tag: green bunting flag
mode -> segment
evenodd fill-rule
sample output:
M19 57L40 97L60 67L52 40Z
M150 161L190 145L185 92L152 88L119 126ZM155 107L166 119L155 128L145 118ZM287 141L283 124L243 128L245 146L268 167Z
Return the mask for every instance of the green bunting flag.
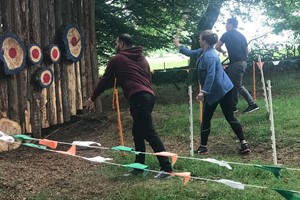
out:
M295 195L295 192L290 191L286 190L272 188L270 188L274 190L284 197L285 199L290 200L300 200L300 197Z
M24 140L31 140L35 139L30 137L30 136L22 134L17 134L19 135L10 135L17 139Z
M134 151L132 148L124 146L118 146L110 148L113 150L122 151L130 152Z
M277 179L279 179L280 174L280 170L283 169L285 169L280 167L274 166L265 166L259 165L255 165L253 166L259 168L272 172Z
M123 166L129 168L141 170L145 171L143 173L143 175L146 175L148 172L147 168L149 167L146 165L145 165L138 163L130 163L132 164L122 165Z
M47 149L47 147L45 146L35 144L31 143L23 143L22 145L36 148L43 149Z

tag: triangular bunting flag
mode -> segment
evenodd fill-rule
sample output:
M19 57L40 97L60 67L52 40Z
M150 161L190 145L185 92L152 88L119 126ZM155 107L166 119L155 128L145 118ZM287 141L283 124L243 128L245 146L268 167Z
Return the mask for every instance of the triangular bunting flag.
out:
M186 185L189 181L191 177L191 172L182 172L178 173L171 173L171 176L177 176L184 177L184 185Z
M15 139L13 137L3 133L3 132L0 131L0 140L3 141L10 143L16 142L15 141Z
M47 149L47 147L45 146L35 144L31 143L23 143L22 145L36 148L43 149Z
M49 148L56 149L58 143L56 141L45 139L40 139L39 142L39 144L49 147Z
M22 140L33 140L35 139L30 137L30 136L22 134L17 134L19 135L12 135L14 138Z
M117 146L115 147L110 148L113 150L122 151L124 151L130 152L134 151L132 148L124 146Z
M102 144L91 141L73 141L72 145L73 144L79 146L83 146L87 147L92 146L102 146L100 145Z
M100 156L96 156L96 157L89 158L83 157L84 159L94 162L102 163L107 161L114 160L111 158L105 158Z
M201 159L201 160L216 164L220 165L218 166L223 166L229 169L230 170L232 170L232 168L227 162L222 160L223 161L218 161L218 160L210 158L205 158L207 159Z
M55 152L69 155L76 155L76 145L72 145L70 149L67 151L55 151Z
M157 152L153 154L159 156L171 157L172 161L172 165L174 165L176 162L178 158L178 154L173 153L169 152Z
M130 163L132 164L122 165L123 166L129 168L141 170L142 170L145 172L142 174L146 175L148 172L147 168L149 167L146 165L145 165L138 163Z
M245 187L242 183L233 181L231 180L225 179L221 179L216 181L216 182L222 183L232 188L243 190L244 190Z
M284 197L285 199L290 200L300 200L300 197L295 195L295 193L291 191L279 189L272 188L270 188L274 190Z
M259 168L272 172L277 179L279 178L280 174L280 170L285 168L274 166L265 166L259 165L255 165L253 166Z

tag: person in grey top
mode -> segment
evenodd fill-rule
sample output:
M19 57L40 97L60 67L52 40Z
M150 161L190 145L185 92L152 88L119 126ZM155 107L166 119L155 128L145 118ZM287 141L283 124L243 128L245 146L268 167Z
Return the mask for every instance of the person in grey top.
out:
M229 65L226 69L226 72L229 77L234 85L233 97L234 105L234 112L237 112L238 92L247 101L248 105L247 109L243 111L244 113L251 112L258 110L259 108L255 101L253 99L249 92L243 85L243 78L247 65L246 61L249 53L247 41L243 34L236 30L239 21L235 18L231 18L227 20L226 27L227 32L222 35L220 39L217 43L215 49L225 55L226 55L226 51L221 48L224 43L228 52L229 60L230 61Z

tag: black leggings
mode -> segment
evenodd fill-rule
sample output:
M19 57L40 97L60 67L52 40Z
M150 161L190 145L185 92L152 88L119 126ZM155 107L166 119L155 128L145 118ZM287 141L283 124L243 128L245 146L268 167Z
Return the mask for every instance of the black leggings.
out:
M211 105L209 105L204 99L203 108L203 120L201 126L201 145L202 145L206 146L208 141L208 137L210 133L211 125L211 120L215 110L218 104L220 104L223 113L227 121L230 125L232 129L240 141L244 140L244 134L241 125L234 115L233 110L232 94L233 90L230 90L226 95L217 102Z

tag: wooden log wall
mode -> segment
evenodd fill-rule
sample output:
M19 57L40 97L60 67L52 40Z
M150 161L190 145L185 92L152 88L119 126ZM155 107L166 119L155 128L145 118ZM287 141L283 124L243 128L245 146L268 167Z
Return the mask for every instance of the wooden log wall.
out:
M63 54L59 62L55 64L43 62L42 64L27 64L24 70L15 75L6 75L0 71L0 118L7 118L20 124L23 133L29 133L40 139L43 128L47 128L51 126L64 123L70 121L73 116L83 112L83 104L91 94L98 81L98 66L96 48L95 19L95 0L13 0L9 1L5 0L0 0L0 36L8 32L18 35L25 45L35 43L43 47L57 43L57 34L61 27L70 24L76 24L81 30L84 40L84 52L80 61L74 62L66 59ZM44 66L50 67L54 73L54 80L51 86L48 88L39 89L33 85L31 80L37 70ZM100 98L96 103L96 111L102 111Z

